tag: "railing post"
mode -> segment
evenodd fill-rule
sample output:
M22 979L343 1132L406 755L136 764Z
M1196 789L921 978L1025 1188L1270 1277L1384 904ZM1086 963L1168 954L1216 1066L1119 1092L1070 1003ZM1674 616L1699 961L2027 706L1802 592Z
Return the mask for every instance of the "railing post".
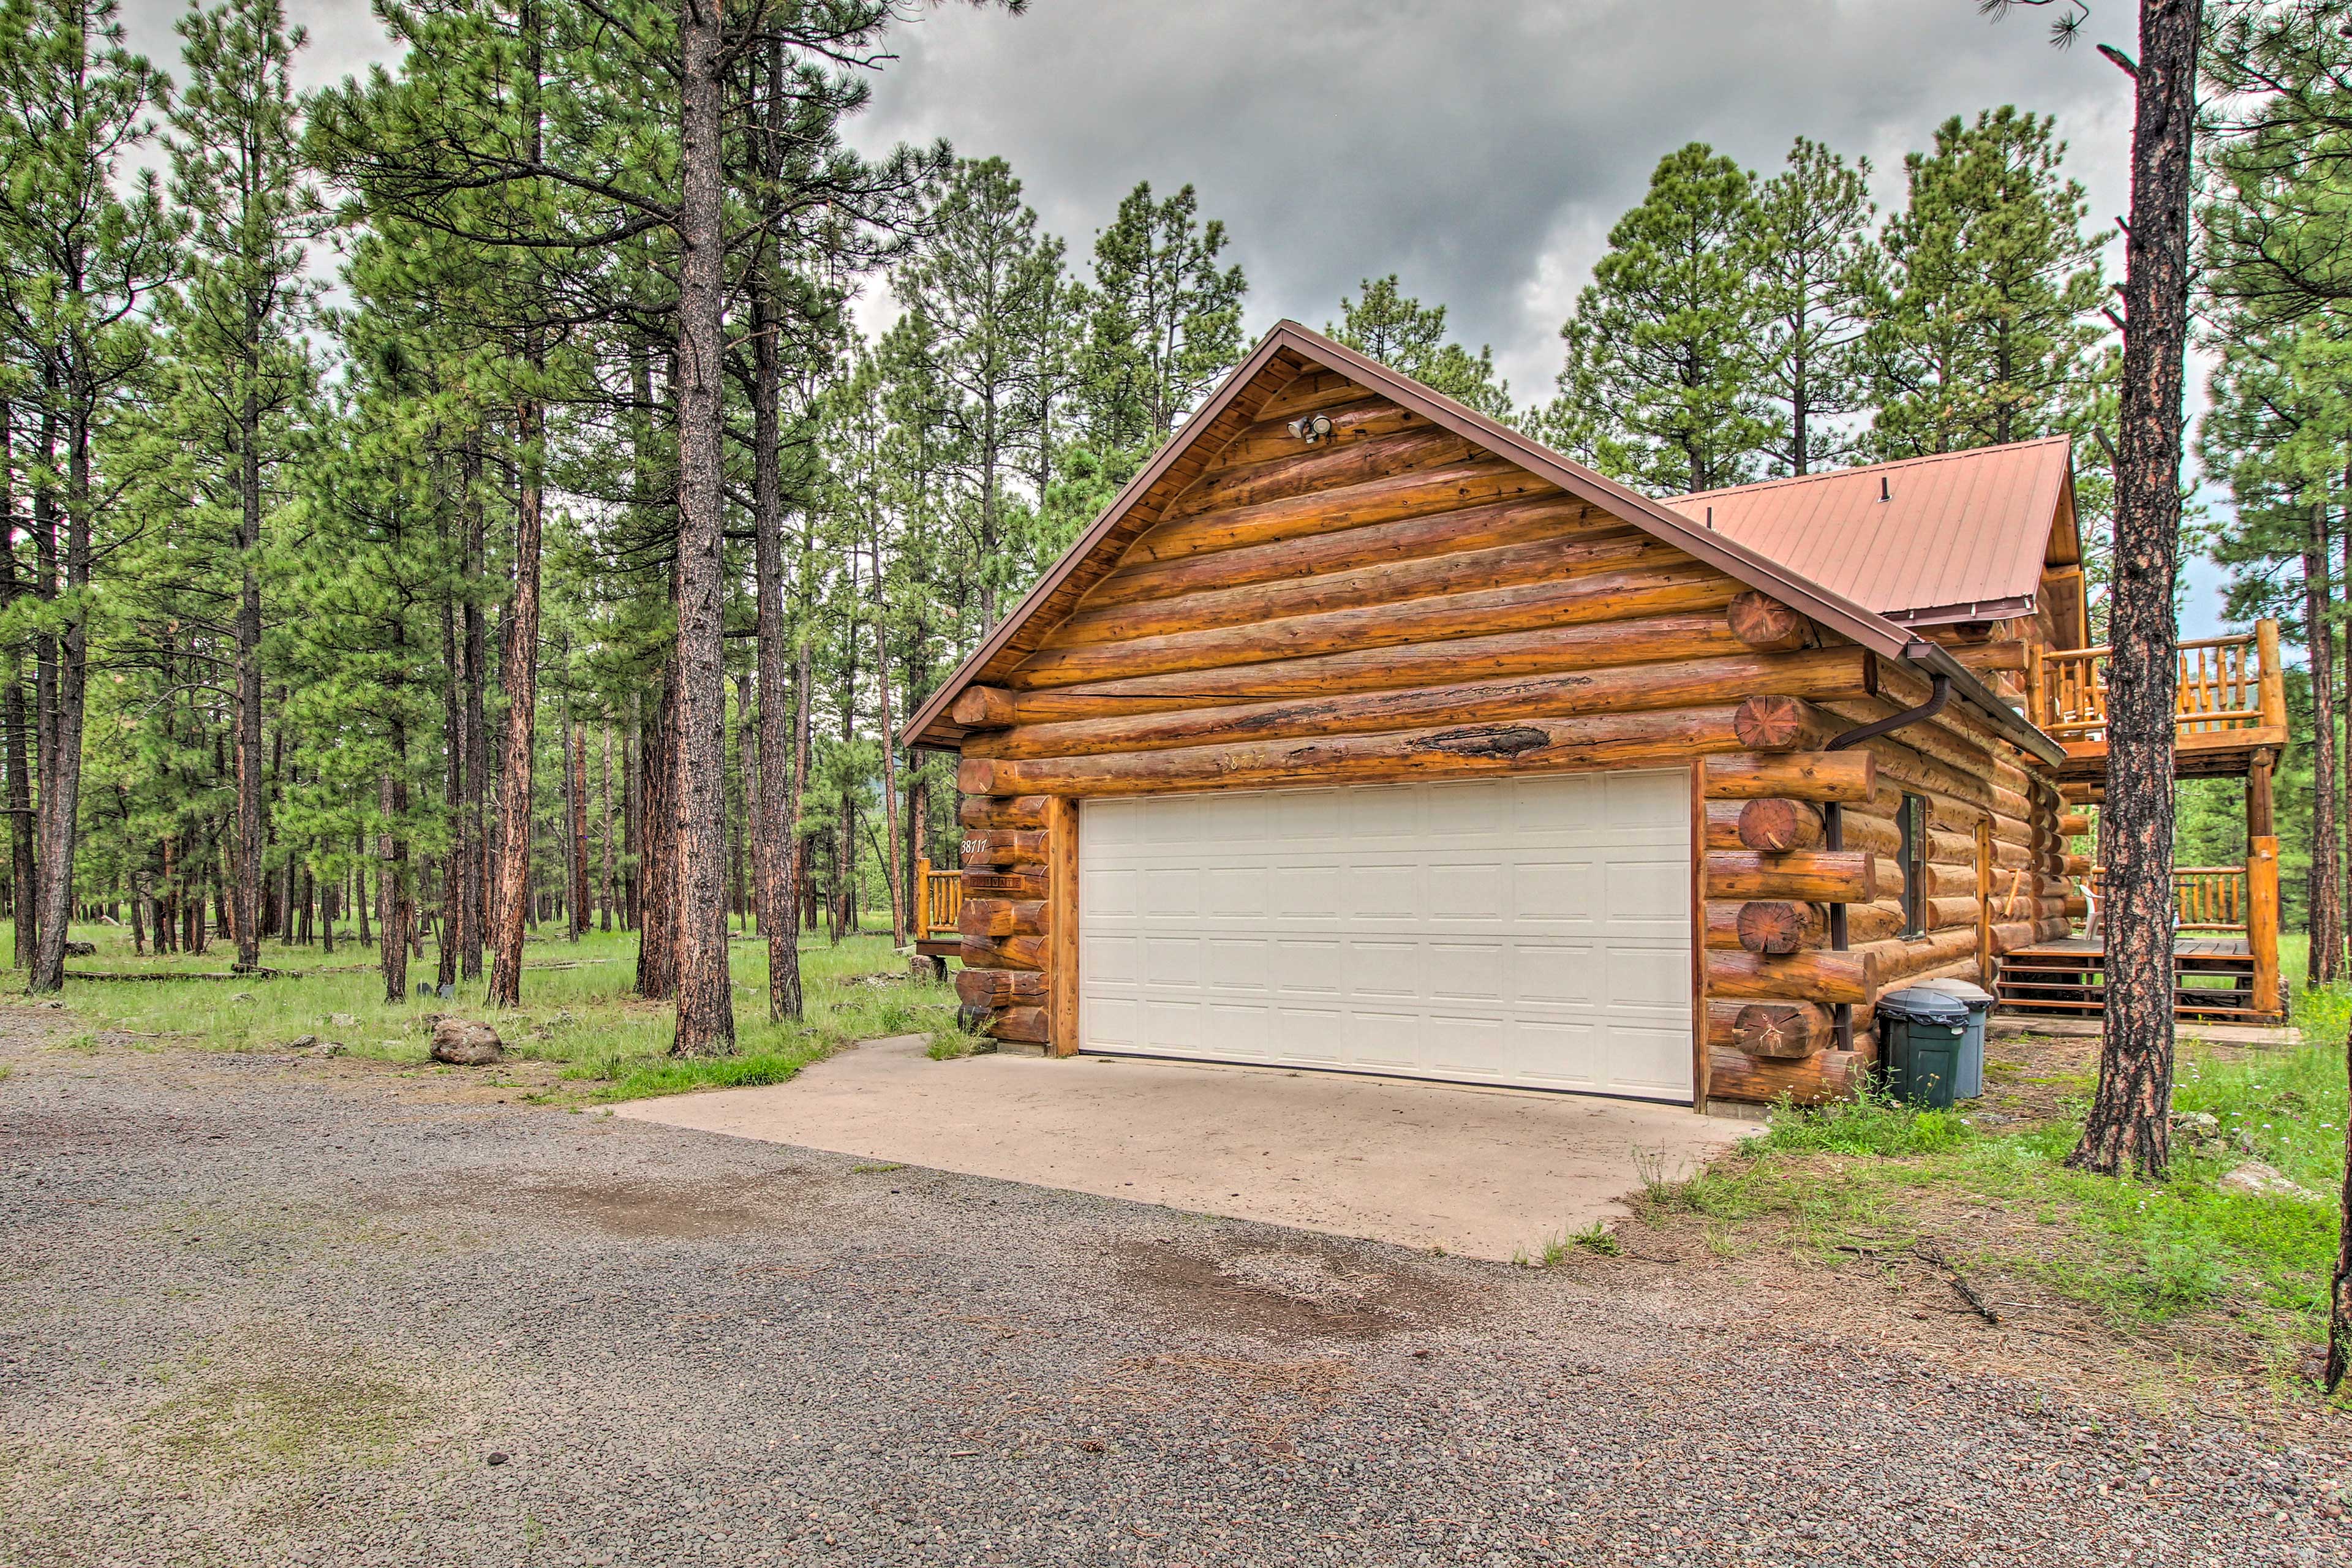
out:
M2288 723L2283 670L2280 656L2280 632L2275 619L2263 619L2256 622L2255 636L2259 666L2259 704L2264 727L2284 731Z
M2257 1013L2274 1016L2282 1012L2278 950L2280 925L2278 870L2278 841L2273 836L2251 839L2247 864L2248 904L2246 924L2252 961L2252 1006Z
M2055 716L2047 710L2043 651L2038 643L2028 647L2028 695L2031 721L2039 727L2053 722Z
M917 863L914 929L918 942L929 940L932 930L929 914L930 872L931 863L928 858L919 858Z

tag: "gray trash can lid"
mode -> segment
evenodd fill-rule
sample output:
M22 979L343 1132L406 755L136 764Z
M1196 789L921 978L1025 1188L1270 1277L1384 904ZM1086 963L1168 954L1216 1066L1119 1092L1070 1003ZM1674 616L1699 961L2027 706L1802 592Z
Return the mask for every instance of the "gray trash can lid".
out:
M1972 983L1955 978L1943 978L1919 981L1912 988L1937 991L1958 998L1973 1008L1990 1008L1995 999L1991 994Z
M1944 992L1918 984L1882 995L1876 1005L1877 1014L1897 1017L1912 1023L1965 1027L1970 1019L1968 1006L1960 999Z

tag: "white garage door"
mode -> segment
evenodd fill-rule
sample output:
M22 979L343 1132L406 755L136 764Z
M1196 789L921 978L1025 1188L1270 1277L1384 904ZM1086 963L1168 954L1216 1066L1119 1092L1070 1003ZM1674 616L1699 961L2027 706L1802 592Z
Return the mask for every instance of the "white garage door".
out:
M1335 1068L1687 1101L1691 1094L1690 810L1686 770L1406 785L1220 793L1085 801L1080 816L1081 1039L1089 1050Z

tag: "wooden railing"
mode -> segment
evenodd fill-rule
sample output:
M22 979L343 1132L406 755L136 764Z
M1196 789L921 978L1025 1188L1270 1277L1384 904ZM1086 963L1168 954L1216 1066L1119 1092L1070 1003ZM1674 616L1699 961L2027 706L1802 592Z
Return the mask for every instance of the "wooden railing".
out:
M2176 707L2178 734L2184 738L2260 729L2285 730L2286 715L2276 622L2263 619L2248 634L2178 644L2179 682ZM2104 743L2106 731L2107 664L2112 649L2102 647L2076 650L2036 651L2029 666L2030 710L2038 727L2060 742Z
M961 872L957 868L935 869L928 858L917 861L915 915L914 928L919 940L956 933L962 898Z
M2179 931L2242 931L2249 928L2252 905L2248 868L2242 866L2176 867L2173 873L2177 926ZM2090 876L2094 900L2104 900L2104 868L2095 867Z

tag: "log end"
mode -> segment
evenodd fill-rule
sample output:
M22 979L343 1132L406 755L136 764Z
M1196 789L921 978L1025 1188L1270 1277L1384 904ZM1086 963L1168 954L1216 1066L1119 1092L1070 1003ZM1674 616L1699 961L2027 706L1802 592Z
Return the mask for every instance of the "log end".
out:
M954 722L966 729L982 730L1009 728L1015 723L1014 696L1011 691L996 688L976 685L968 688L956 698L950 707L950 716Z
M1741 806L1738 822L1738 835L1744 847L1759 852L1777 853L1815 847L1822 841L1823 825L1820 810L1807 803L1779 797L1748 801Z
M1816 741L1818 727L1813 721L1811 706L1800 699L1787 696L1752 696L1743 700L1734 716L1734 733L1743 747L1751 752L1768 754L1788 752L1801 749Z
M1750 589L1733 596L1727 612L1733 636L1744 645L1759 651L1794 651L1812 645L1814 639L1811 623L1799 612L1764 594Z
M1822 921L1813 905L1786 900L1754 900L1743 903L1736 918L1736 929L1741 947L1748 952L1782 956L1797 952L1817 938Z

